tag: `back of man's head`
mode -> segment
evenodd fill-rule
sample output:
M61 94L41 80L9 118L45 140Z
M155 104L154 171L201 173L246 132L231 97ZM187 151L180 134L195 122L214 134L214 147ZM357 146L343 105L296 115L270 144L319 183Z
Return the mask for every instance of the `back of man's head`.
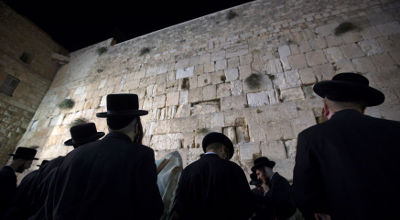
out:
M118 116L116 117L108 117L107 120L108 126L110 131L123 133L124 134L131 138L131 140L135 142L136 143L141 143L141 139L142 137L141 136L139 141L139 135L137 135L142 133L142 129L139 117L135 117L131 116L132 117L126 117ZM140 122L140 127L139 125Z
M224 159L228 159L228 151L226 147L226 146L221 143L212 143L206 147L206 152L213 152L217 154L220 158Z
M350 102L334 101L327 98L324 98L324 102L330 111L336 112L347 109L351 109L359 111L363 113L366 107L365 106L362 102L354 101Z

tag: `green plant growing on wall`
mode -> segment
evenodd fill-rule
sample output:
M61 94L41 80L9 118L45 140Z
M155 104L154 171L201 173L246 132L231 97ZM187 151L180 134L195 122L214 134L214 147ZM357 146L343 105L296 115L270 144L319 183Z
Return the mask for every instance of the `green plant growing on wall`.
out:
M149 47L145 47L141 49L139 53L139 56L142 56L150 52L151 49Z
M100 55L101 55L106 52L107 52L108 49L105 47L101 47L97 49L97 53Z
M252 74L245 79L245 82L247 86L251 89L256 89L260 88L261 84L262 84L262 80L263 78L261 74L252 73Z
M89 122L87 119L83 118L78 118L74 120L70 125L70 127L76 126L77 125L84 124Z
M344 22L340 24L335 28L334 33L337 37L338 36L344 33L354 30L358 29L358 27L352 23L350 22Z
M231 10L227 13L226 17L228 21L229 20L230 20L238 16L239 15L235 12Z
M74 106L75 102L71 99L64 99L63 101L58 104L58 107L62 109L70 109Z
M197 130L196 128L196 133L199 134L205 134L209 132L209 129L207 128L198 128Z

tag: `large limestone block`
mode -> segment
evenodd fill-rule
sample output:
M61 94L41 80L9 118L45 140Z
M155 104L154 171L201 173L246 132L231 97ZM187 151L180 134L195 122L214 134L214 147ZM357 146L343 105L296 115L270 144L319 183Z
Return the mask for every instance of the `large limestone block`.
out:
M231 82L231 87L230 85L231 92L233 96L238 96L242 95L243 89L243 84L241 80L236 80Z
M290 121L286 120L281 120L279 121L271 121L263 125L264 126L264 130L266 134L267 141L284 140L296 138L292 127Z
M240 159L244 161L253 160L258 157L260 156L260 142L251 142L249 143L242 143L238 145L239 147L239 151Z
M293 69L301 69L307 67L307 63L304 54L296 54L298 55L293 55L288 57L288 60L289 64L292 68Z
M190 89L189 91L188 100L191 104L192 103L198 102L203 100L203 96L202 98L203 92L202 94L203 88L196 88L194 89Z
M184 69L178 69L176 75L176 79L178 79L194 76L194 66L189 67Z
M239 75L239 72L237 68L233 68L225 70L226 81L233 81L237 79L238 79Z
M281 140L278 140L274 141L265 141L261 142L261 146L260 146L262 154L262 156L268 157L268 158L272 160L279 159L283 159L287 158L286 156L286 152L285 147L282 141Z
M305 99L304 93L301 87L296 87L294 88L282 89L280 95L280 99L284 101L288 101L299 100Z
M241 109L247 106L247 101L246 96L242 95L240 96L233 96L221 98L221 110L223 111L231 109Z
M322 50L315 50L317 51L313 51L306 53L306 59L309 66L313 66L323 64L327 62L325 55Z
M205 101L211 100L216 98L217 96L217 94L216 85L210 85L203 87L202 94L202 100Z
M179 103L179 92L171 92L167 94L166 106L171 106L178 105Z
M383 53L384 51L384 50L375 39L370 39L372 40L366 40L359 42L359 44L363 52L367 54L367 56L371 56L377 54Z
M347 44L340 47L340 48L343 53L345 57L345 58L350 59L356 58L364 56L364 54L362 50L361 50L357 44L353 43L349 44Z
M255 93L248 93L247 95L248 105L251 107L255 107L259 106L268 105L269 103L268 93L264 91L263 92Z

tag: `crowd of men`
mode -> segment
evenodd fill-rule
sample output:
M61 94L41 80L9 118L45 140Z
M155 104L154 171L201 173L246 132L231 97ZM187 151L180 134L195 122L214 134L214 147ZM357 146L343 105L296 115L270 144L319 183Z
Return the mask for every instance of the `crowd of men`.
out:
M30 167L36 155L36 149L21 147L17 148L11 163L0 170L0 218L13 220L26 219L34 220L51 219L59 220L92 219L172 219L195 220L199 219L254 220L273 220L294 219L300 212L303 219L364 219L394 219L397 215L396 211L400 194L396 187L400 185L400 159L400 145L394 140L400 133L400 122L380 119L364 115L365 108L384 103L384 93L369 86L368 79L357 73L341 73L329 80L316 83L313 91L323 98L323 112L324 122L307 128L298 135L297 151L292 184L274 170L275 162L265 157L255 158L249 184L242 168L230 160L234 153L234 147L230 139L221 133L213 132L206 135L202 141L203 153L200 158L183 169L177 186L173 209L167 216L163 215L164 207L157 184L157 171L153 149L142 145L143 131L140 117L149 112L139 109L138 95L132 94L108 94L107 99L107 112L97 113L97 117L106 119L110 133L98 132L94 123L76 125L69 130L72 138L64 143L75 148L70 153L52 160L42 162L39 169L25 176L17 188L15 172L22 172Z

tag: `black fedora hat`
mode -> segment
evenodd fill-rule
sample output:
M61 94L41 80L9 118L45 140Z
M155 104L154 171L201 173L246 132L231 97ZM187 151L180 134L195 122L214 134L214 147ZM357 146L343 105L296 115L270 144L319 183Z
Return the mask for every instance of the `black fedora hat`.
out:
M35 156L37 152L37 150L30 148L22 147L18 147L15 153L16 154L8 154L16 159L33 160L38 160L38 158L35 158Z
M313 89L316 94L323 98L327 98L334 101L338 101L347 102L356 101L360 102L366 106L375 106L383 103L385 98L384 94L378 90L369 86L369 80L365 77L361 75L356 73L347 72L335 75L331 80L321 81L314 85Z
M266 167L273 168L275 166L275 162L270 160L266 157L260 157L254 160L254 165L251 169L253 173L254 172L255 173L258 168L266 166Z
M68 140L63 143L68 146L77 145L81 145L97 140L106 134L103 132L98 132L94 123L83 123L85 124L81 124L71 127L70 129L71 139Z
M232 158L234 151L233 145L231 141L228 137L221 133L213 132L212 132L208 134L203 138L202 145L203 151L206 152L206 147L214 143L220 143L227 147L229 151L229 156L228 154L229 159Z
M107 96L107 112L105 112L97 113L96 116L102 118L106 118L112 116L138 116L147 115L148 111L143 110L139 110L139 103L138 96L135 94L110 94L108 95Z
M250 185L257 185L262 183L259 179L258 181L257 174L253 172L253 173L250 174L251 182L250 180Z

